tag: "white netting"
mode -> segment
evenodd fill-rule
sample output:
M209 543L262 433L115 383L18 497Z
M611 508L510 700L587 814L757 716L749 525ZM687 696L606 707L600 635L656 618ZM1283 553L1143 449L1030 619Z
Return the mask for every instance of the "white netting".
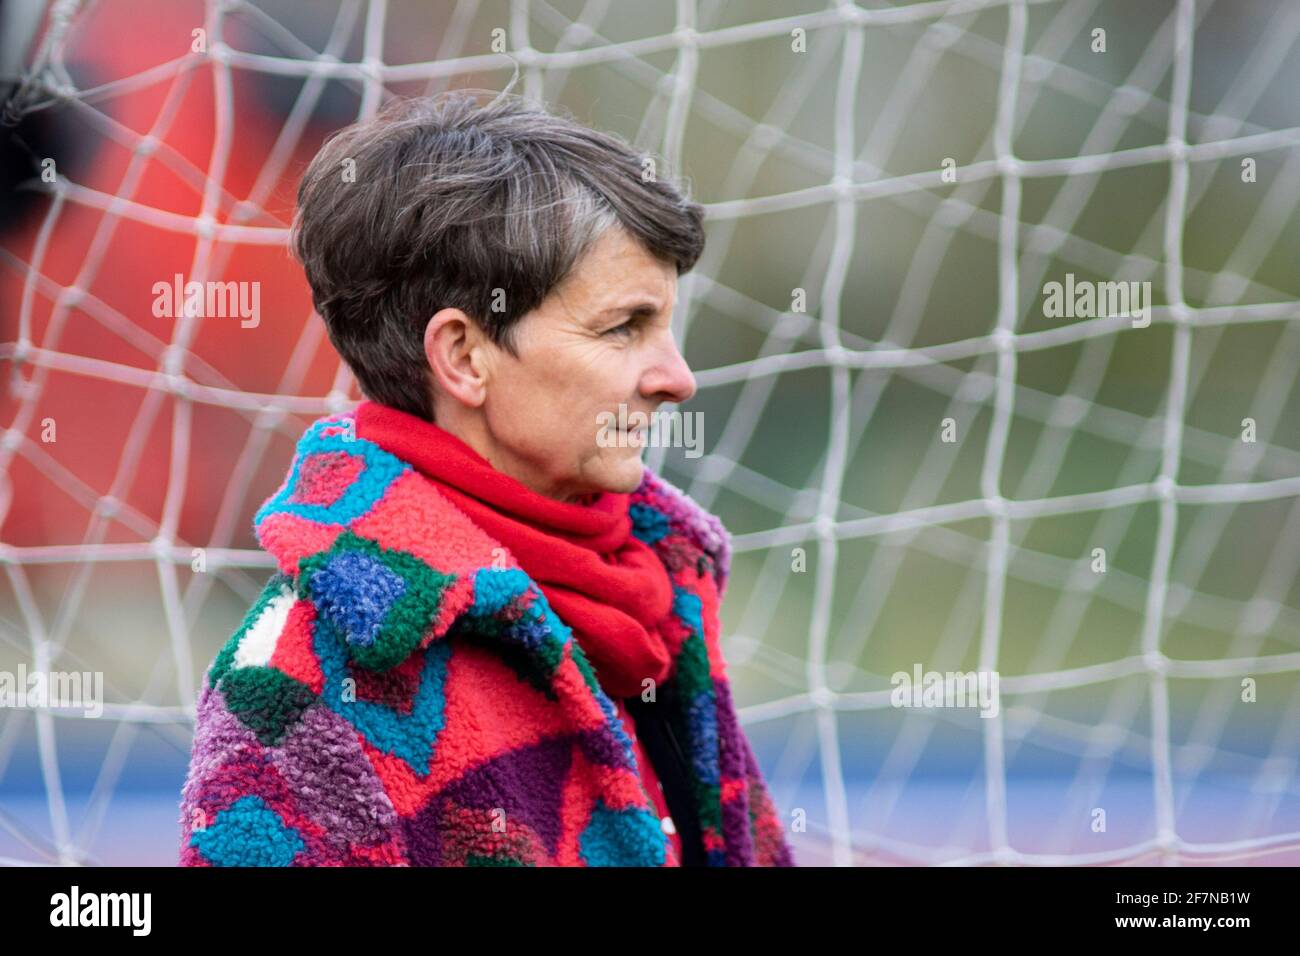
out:
M742 17L726 3L677 0L665 30L611 40L654 16L614 2L450 4L435 30L407 40L423 57L390 65L398 6L345 1L317 15L325 27L318 50L277 19L273 3L210 3L201 14L208 49L80 89L66 66L87 38L77 25L112 4L53 4L19 99L27 115L59 106L132 156L112 193L61 176L49 188L30 247L0 246L0 265L21 280L21 301L0 351L11 375L0 471L21 459L86 513L81 539L0 543L7 583L4 636L37 671L78 666L68 638L88 615L89 578L105 562L152 562L169 646L133 693L110 693L104 716L116 727L76 828L61 785L57 713L7 714L0 740L0 771L25 737L35 742L49 825L37 828L0 808L0 824L28 853L14 863L88 861L135 738L147 726L186 746L201 663L191 638L217 584L250 601L271 562L246 544L256 485L311 416L344 409L357 395L342 365L323 394L303 390L324 335L318 318L302 314L291 355L274 389L243 388L197 350L198 318L177 317L164 338L94 294L102 266L123 222L195 242L188 279L239 278L230 260L239 246L282 246L288 223L267 209L330 79L358 92L357 118L373 115L396 84L436 91L465 76L505 83L517 63L526 94L560 103L580 70L603 70L648 97L635 139L690 175L703 160L687 138L731 137L739 147L719 165L704 259L680 287L677 327L688 344L706 310L750 329L754 346L744 359L703 367L687 348L703 398L720 394L723 426L699 460L675 461L657 447L647 456L707 507L748 504L782 519L739 534L724 643L734 676L747 730L780 726L785 746L765 767L779 809L806 811L809 833L791 835L802 862L1090 863L1273 860L1300 847L1294 812L1300 683L1300 613L1291 605L1300 538L1300 452L1287 445L1300 335L1298 291L1265 280L1265 260L1295 237L1300 127L1271 128L1249 117L1293 67L1300 7L1278 4L1208 111L1192 112L1193 36L1216 4L1191 0L1156 5L1122 82L1075 65L1092 29L1121 15L1101 1L943 0L895 6L841 3L809 10L759 3ZM931 818L944 834L924 840L890 815L914 801L928 742L954 719L944 710L909 713L896 725L869 721L891 710L888 674L915 659L934 669L1003 670L1001 714L967 727L980 759ZM1064 265L1112 280L1156 280L1164 295L1148 331L1170 333L1158 405L1140 410L1102 397L1130 339L1130 319L1100 317L1024 331L1028 302ZM130 434L107 483L89 483L38 438L51 373L108 381L141 391ZM917 116L946 114L933 84L954 59L996 78L992 122L945 182L938 160L904 173L893 159ZM1189 403L1215 372L1215 346L1245 325L1279 330L1249 387L1248 414L1261 424L1254 443L1188 420ZM1277 155L1234 246L1214 269L1184 263L1186 223L1217 181L1191 172ZM811 303L805 312L761 299L724 276L768 217L826 207L815 243L783 249ZM826 439L798 488L746 460L782 407L780 381L820 373ZM234 192L227 178L236 125L233 71L302 80L253 184ZM932 295L960 237L995 251L996 295L978 334L936 337ZM892 467L862 462L901 385L939 396L939 409L904 423L917 457L890 508L857 505L854 490ZM769 67L784 74L769 100L744 110L713 93L701 60L720 51L789 43L802 30L814 51ZM1083 221L1106 175L1158 167L1168 178L1158 207L1125 242L1107 242ZM1146 534L1153 544L1145 573L1091 567L1025 540L1037 522L1096 514L1090 544ZM1048 830L1017 840L1014 759L1031 742L1077 759ZM1150 810L1148 831L1090 852L1078 833L1119 767L1138 764ZM1228 525L1242 505L1278 502L1252 594L1228 597L1198 582L1236 546ZM925 654L887 651L892 597L916 604L915 554L959 570L936 586L945 612ZM883 204L919 223L888 300L855 285L855 257ZM1235 839L1195 840L1182 833L1183 812L1206 768L1247 780ZM1239 753L1223 743L1243 676L1283 691L1259 753ZM1136 645L1101 661L1070 663L1080 625L1101 601L1135 616ZM1076 142L1043 159L1015 153L1033 112L1068 99L1090 111ZM167 140L192 82L210 72L212 137L206 166L196 166ZM204 540L186 540L179 528L200 445L219 462L226 491ZM70 208L101 211L72 281L55 281L44 266ZM130 487L158 421L170 427L166 479L153 511L131 501ZM1107 488L1062 494L1076 441L1119 447ZM184 214L134 198L147 164L162 164L199 196L198 214ZM193 425L197 406L236 410L247 424L245 441L217 457ZM133 345L150 360L131 364L62 345L78 317ZM967 465L940 436L943 418L959 423L964 448L986 410L973 494L952 496ZM1076 360L1057 391L1018 380L1035 353L1072 348ZM163 91L152 125L142 133L110 114L114 99L154 87ZM1214 651L1170 656L1167 627L1190 621L1222 636ZM1010 586L1034 585L1052 594L1039 627L1015 619L1005 597ZM863 89L864 63L891 43L902 50L892 84ZM1081 689L1104 693L1096 714L1054 715L1048 696ZM1170 702L1170 683L1216 684L1181 723ZM280 49L277 55L238 49L224 38L236 21ZM51 564L68 569L55 602L43 600L31 579ZM777 161L811 184L768 192ZM822 106L827 145L794 131ZM1035 429L1010 479L1007 464L1021 424ZM491 25L501 27L509 53L478 52ZM791 572L791 549L811 543L806 580ZM1158 141L1134 146L1128 138L1139 123L1164 129ZM1059 187L1026 216L1027 192L1059 179ZM805 633L774 624L806 604ZM859 755L883 739L887 745L866 773ZM208 573L189 573L195 547L203 547ZM860 317L870 310L887 314L879 328ZM779 247L785 236L769 229L759 240ZM4 510L34 506L4 495Z

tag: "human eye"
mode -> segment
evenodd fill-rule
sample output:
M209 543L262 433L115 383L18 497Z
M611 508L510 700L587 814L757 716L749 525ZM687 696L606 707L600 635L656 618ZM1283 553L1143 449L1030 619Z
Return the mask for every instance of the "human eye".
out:
M602 334L603 336L624 337L630 336L635 330L642 320L640 316L633 316L623 323L606 330Z

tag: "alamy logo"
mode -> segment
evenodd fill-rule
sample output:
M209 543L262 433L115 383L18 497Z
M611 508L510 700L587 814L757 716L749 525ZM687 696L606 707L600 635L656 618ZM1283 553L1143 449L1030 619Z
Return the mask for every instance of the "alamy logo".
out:
M182 274L176 272L171 283L164 281L155 282L151 290L155 296L151 312L156 317L241 318L240 327L255 328L260 324L260 281L185 281Z
M19 662L17 674L7 671L0 671L0 708L63 708L81 710L86 718L99 718L103 712L103 672L28 671L24 663Z
M50 925L57 927L94 927L121 926L132 927L134 936L148 936L151 930L151 894L147 892L139 893L91 893L81 894L77 885L73 885L69 893L56 893L51 898Z
M900 670L892 675L891 705L900 708L979 707L981 718L996 717L1000 709L999 674L995 671L950 672L922 671L922 664L916 663L911 674Z
M1132 328L1145 328L1151 324L1151 281L1117 281L1095 282L1087 280L1076 281L1074 273L1067 273L1065 284L1053 280L1043 286L1043 313L1046 318L1091 318L1124 317L1133 319Z
M598 447L684 447L686 458L699 458L702 453L703 431L703 412L685 413L676 410L669 412L656 411L650 414L638 411L629 412L626 404L620 403L618 413L604 411L597 414L597 423L600 427L597 436Z

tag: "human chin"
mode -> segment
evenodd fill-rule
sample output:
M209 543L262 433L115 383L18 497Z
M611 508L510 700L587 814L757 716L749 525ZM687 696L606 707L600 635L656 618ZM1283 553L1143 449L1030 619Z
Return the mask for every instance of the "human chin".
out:
M640 484L643 476L644 464L641 457L641 449L634 447L613 447L600 450L604 453L599 456L597 473L593 478L602 490L618 494L632 493Z

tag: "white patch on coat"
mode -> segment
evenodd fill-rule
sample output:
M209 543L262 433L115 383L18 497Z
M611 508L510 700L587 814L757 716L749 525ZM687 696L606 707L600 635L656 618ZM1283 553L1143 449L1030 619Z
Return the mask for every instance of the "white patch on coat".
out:
M268 665L276 646L277 640L286 625L289 614L297 599L292 589L282 584L280 593L273 597L241 640L234 655L233 668Z

